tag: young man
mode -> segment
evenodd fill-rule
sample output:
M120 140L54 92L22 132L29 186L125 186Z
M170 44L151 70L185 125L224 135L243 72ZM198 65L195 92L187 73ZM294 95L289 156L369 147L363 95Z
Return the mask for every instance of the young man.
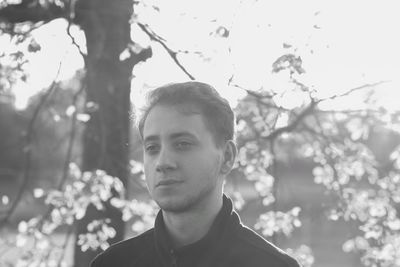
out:
M198 82L188 82L167 85L150 92L147 106L139 122L139 129L143 142L145 175L148 188L151 196L161 209L157 216L154 227L141 235L113 245L92 262L92 267L104 267L108 266L123 267L161 266L198 267L299 267L295 260L242 224L238 215L233 209L232 202L223 192L223 181L233 167L237 151L234 141L234 114L227 101L220 96L215 89L206 84Z

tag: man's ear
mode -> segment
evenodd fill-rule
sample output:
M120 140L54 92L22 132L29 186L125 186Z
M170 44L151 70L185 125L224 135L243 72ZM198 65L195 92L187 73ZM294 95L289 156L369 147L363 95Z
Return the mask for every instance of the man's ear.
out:
M221 174L227 175L231 170L232 169L236 159L237 152L237 148L235 143L231 140L230 140L226 142L223 148L223 160L221 168Z

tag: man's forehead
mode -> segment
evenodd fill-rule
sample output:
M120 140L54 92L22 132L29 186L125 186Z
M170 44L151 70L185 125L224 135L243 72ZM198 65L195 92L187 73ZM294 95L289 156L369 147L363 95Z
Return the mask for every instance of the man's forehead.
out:
M201 108L198 105L198 104L190 102L186 102L184 103L180 103L173 105L172 105L164 104L166 105L160 104L160 106L169 107L175 110L184 115L193 115L197 114L199 115L203 115Z
M204 117L201 109L194 104L186 103L181 104L157 104L150 110L144 123L144 127L150 124L147 122L151 121L151 124L157 123L158 120L164 120L167 116L170 120L174 121L174 117L176 116L176 121L182 120L182 116L194 116L199 115L202 117ZM148 119L151 117L151 120Z
M198 113L198 108L191 107L185 104L183 105L158 105L152 108L149 113L145 121L144 125L143 134L143 138L146 139L149 137L153 138L161 133L162 133L171 137L188 136L196 136L196 130L205 127L203 115L199 111Z

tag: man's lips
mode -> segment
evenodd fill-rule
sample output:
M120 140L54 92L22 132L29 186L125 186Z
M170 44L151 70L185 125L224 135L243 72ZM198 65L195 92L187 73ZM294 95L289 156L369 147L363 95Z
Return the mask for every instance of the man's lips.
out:
M182 181L171 179L165 179L167 180L162 180L157 183L156 186L157 187L161 186L165 186L177 184L182 182Z

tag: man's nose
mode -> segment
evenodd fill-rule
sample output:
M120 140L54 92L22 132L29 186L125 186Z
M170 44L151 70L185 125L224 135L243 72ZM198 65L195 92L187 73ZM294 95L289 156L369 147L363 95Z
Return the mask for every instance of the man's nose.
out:
M164 172L168 171L173 170L176 168L176 164L173 153L166 148L162 148L159 154L159 155L156 166L156 171L160 172Z

